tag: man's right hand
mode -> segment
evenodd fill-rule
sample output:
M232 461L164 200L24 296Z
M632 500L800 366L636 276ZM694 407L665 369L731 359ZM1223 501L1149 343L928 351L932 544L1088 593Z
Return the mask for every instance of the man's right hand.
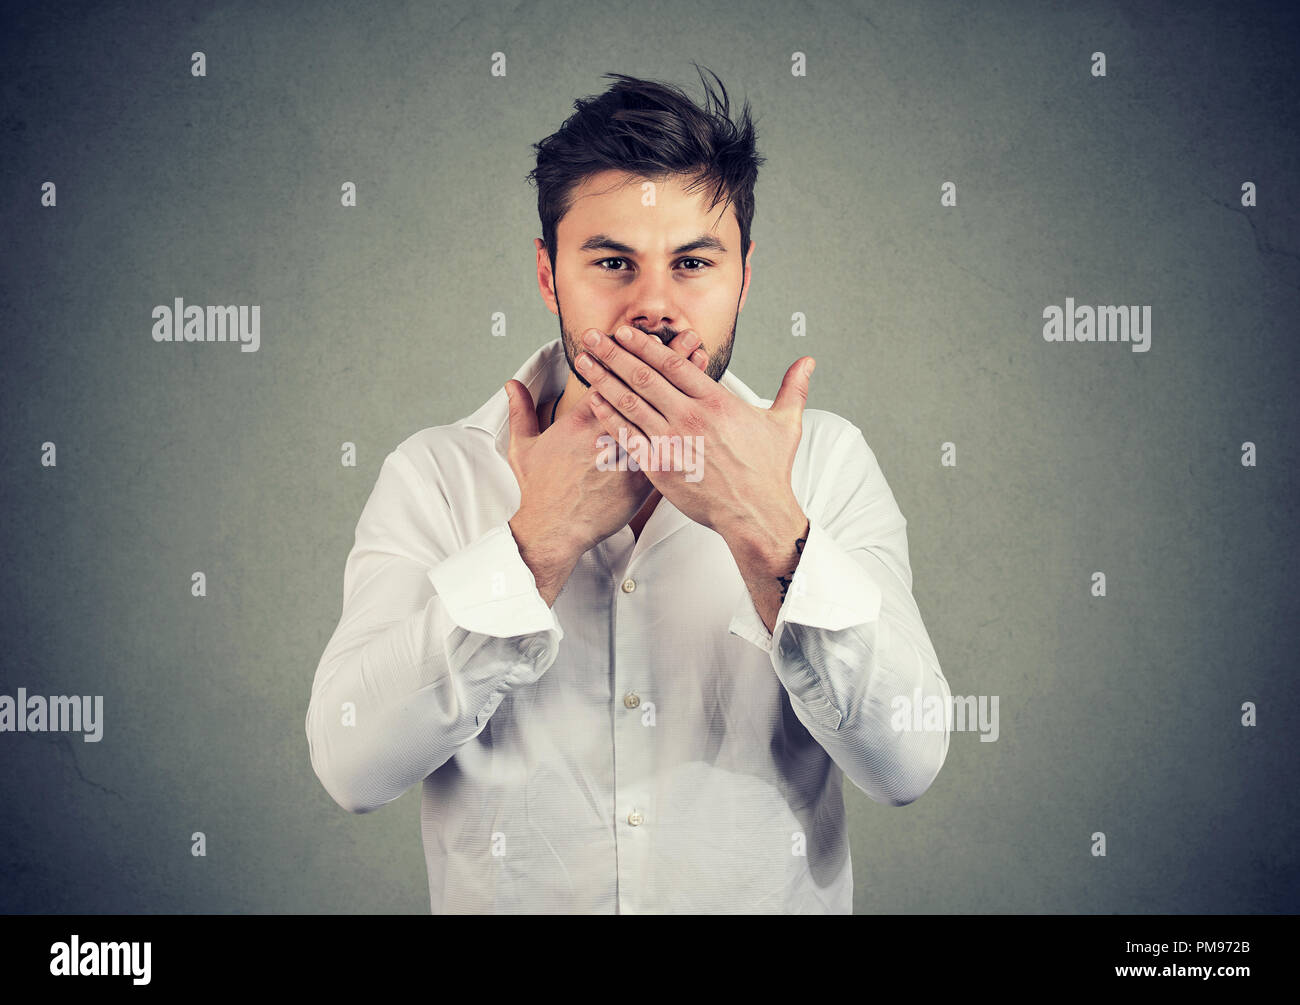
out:
M541 595L550 606L582 554L629 523L649 499L654 487L642 471L599 470L595 463L602 450L617 450L617 445L606 448L598 440L607 434L587 404L593 389L587 387L575 407L540 434L535 405L526 386L513 379L505 385L510 400L508 460L521 490L521 504L509 523L526 564L532 569ZM669 344L669 348L693 359L702 370L707 366L707 354L699 346L699 339L690 329L682 331Z

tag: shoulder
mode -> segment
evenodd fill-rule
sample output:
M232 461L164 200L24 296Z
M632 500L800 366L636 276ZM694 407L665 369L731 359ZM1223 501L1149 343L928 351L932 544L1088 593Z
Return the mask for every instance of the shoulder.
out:
M470 484L490 466L505 464L505 460L497 453L492 436L484 429L456 423L422 428L397 444L385 459L385 465L393 465L426 485Z
M805 408L802 419L802 433L800 450L808 453L810 458L824 462L831 458L854 452L863 453L874 464L875 458L860 428L846 418L836 413L824 409Z

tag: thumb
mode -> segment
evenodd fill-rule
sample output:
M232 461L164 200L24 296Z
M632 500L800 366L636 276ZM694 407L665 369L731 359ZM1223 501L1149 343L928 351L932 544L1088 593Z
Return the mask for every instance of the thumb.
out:
M787 411L801 417L807 402L811 374L816 365L815 360L810 357L805 357L791 365L786 374L771 407L770 411Z
M528 388L516 379L510 379L505 385L509 406L509 438L511 447L517 442L534 438L539 435L536 408Z

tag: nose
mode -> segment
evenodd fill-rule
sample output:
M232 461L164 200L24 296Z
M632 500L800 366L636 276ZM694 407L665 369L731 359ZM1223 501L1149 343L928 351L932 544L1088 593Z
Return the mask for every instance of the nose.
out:
M664 344L668 344L677 333L677 320L679 315L672 298L671 278L657 274L653 269L644 270L629 290L629 296L624 323L659 338Z

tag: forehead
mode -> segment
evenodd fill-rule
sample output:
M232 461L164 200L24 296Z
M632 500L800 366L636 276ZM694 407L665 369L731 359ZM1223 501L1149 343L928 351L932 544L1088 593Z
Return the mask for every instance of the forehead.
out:
M733 209L724 198L710 209L709 200L713 186L705 182L690 192L685 191L694 180L688 174L649 178L614 170L607 170L588 177L573 190L570 207L557 225L557 239L561 244L582 241L597 232L630 237L660 235L665 243L692 238L702 233L712 233L732 249L739 244L739 226ZM655 201L649 204L650 190Z

